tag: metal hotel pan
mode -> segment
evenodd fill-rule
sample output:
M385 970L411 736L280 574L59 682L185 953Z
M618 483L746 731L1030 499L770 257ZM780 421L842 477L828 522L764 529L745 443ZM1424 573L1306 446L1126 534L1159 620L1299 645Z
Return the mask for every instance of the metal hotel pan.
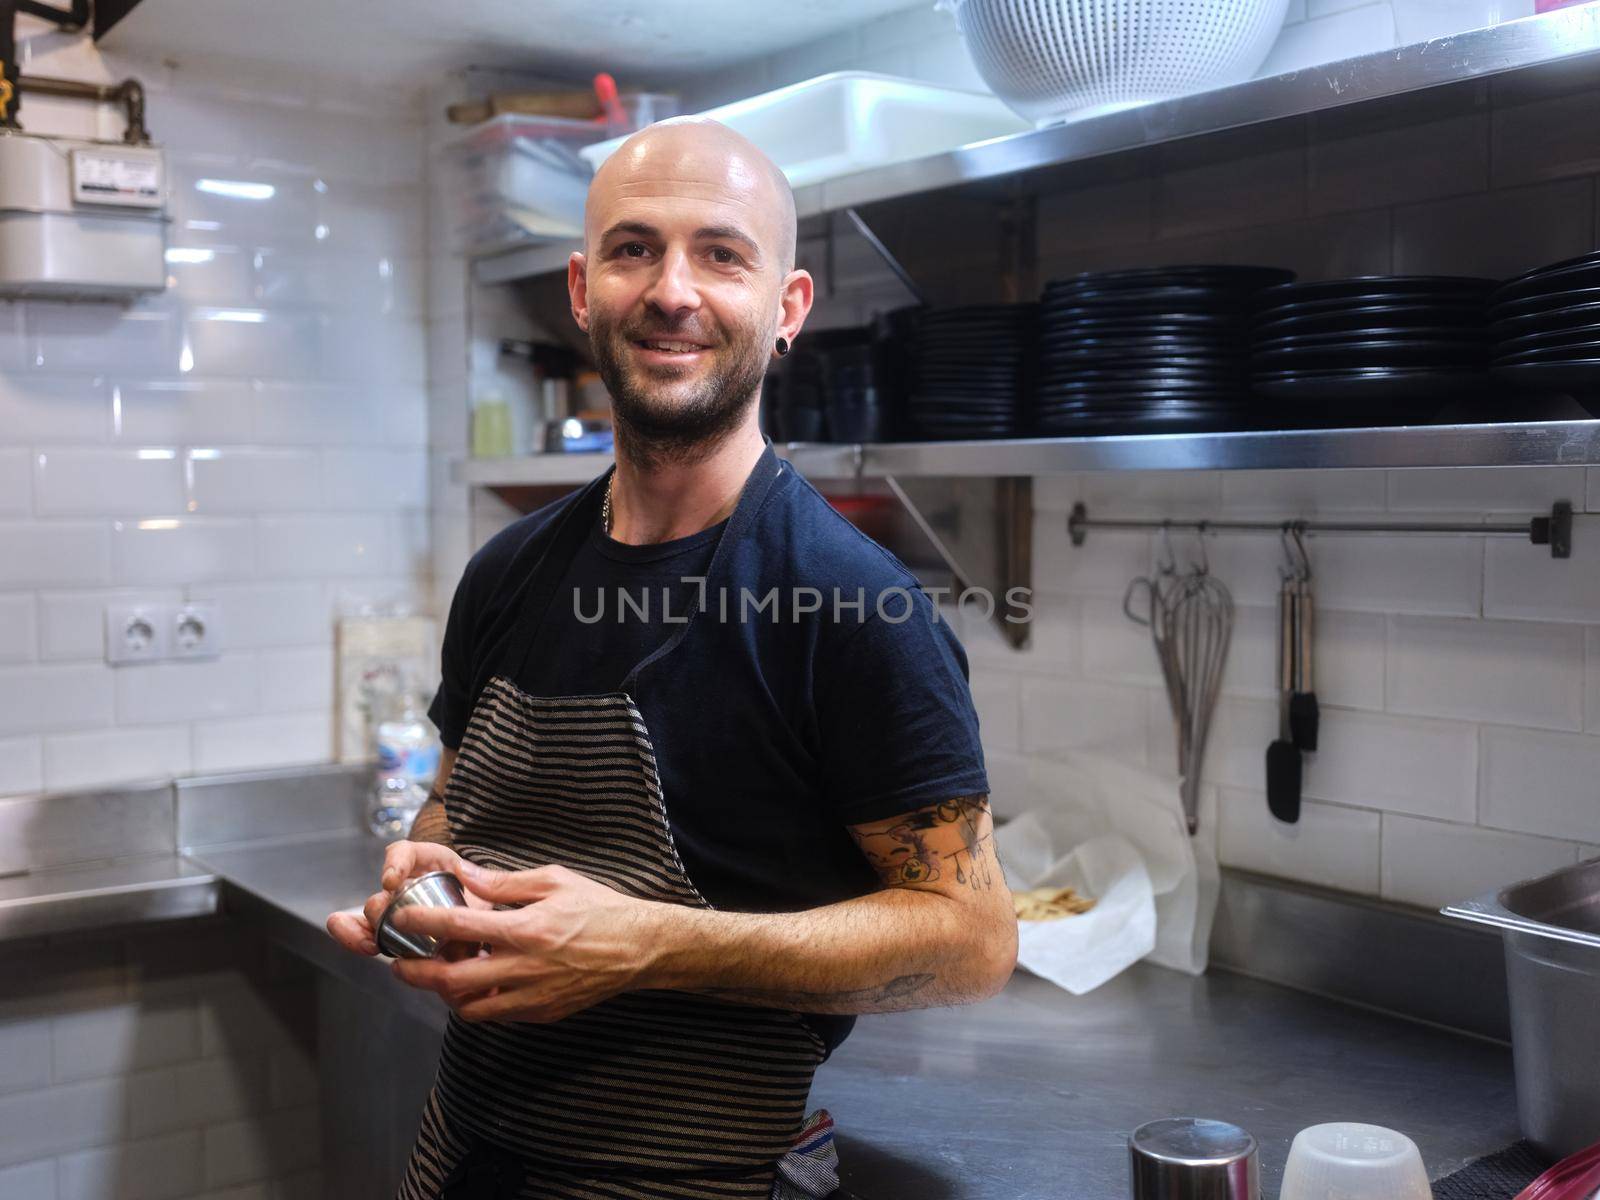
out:
M1520 1125L1525 1136L1551 1157L1566 1157L1600 1140L1600 954L1600 858L1442 910L1444 915L1500 928L1505 947Z

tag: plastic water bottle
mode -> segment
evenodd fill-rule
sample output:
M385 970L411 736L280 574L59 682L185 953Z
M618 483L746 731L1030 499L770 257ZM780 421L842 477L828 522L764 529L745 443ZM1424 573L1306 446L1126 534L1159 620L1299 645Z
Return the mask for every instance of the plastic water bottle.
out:
M377 726L377 773L368 808L371 827L376 835L391 841L405 836L429 795L440 762L440 747L417 704L412 688L404 687L396 699L395 710Z

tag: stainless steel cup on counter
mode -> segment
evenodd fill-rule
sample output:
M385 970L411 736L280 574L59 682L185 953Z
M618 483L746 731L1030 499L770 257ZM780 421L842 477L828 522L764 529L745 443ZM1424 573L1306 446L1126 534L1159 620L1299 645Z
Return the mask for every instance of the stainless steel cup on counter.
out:
M432 872L407 881L402 885L380 918L374 937L381 952L397 958L433 958L444 943L428 935L398 929L393 924L393 917L403 909L412 907L451 908L467 907L462 886L455 875L447 872Z
M1142 1126L1129 1137L1132 1200L1259 1200L1260 1192L1257 1144L1251 1133L1225 1122L1187 1117L1162 1119Z

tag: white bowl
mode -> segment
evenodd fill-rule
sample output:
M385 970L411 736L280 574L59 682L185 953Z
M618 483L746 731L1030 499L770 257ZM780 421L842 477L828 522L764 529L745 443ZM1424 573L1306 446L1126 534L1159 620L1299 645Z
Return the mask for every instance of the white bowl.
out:
M1242 81L1254 76L1276 39L1286 16L1288 0L949 0L972 60L994 93L1016 112L1040 125L1089 116Z

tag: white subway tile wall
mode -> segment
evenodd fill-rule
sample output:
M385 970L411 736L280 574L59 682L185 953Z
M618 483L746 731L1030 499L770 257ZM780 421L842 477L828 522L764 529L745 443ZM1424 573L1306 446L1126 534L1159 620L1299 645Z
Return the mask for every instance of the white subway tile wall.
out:
M0 663L8 678L0 704L0 794L112 783L231 763L267 766L329 759L332 742L333 639L343 583L382 582L385 599L425 609L431 604L431 564L413 531L427 525L426 140L418 96L340 94L324 83L288 89L196 75L197 71L34 46L38 72L139 76L149 88L149 127L170 155L172 194L168 290L130 305L0 302ZM219 604L228 642L222 661L111 668L104 663L104 607L125 600L177 603L187 597ZM273 736L285 719L299 723L288 739ZM52 118L41 104L31 126Z
M315 992L311 969L256 936L218 927L150 932L124 938L52 942L30 950L27 975L0 1000L0 1197L94 1200L133 1196L193 1200L229 1194L222 1189L253 1184L262 1196L318 1196L319 1135L315 1102Z

